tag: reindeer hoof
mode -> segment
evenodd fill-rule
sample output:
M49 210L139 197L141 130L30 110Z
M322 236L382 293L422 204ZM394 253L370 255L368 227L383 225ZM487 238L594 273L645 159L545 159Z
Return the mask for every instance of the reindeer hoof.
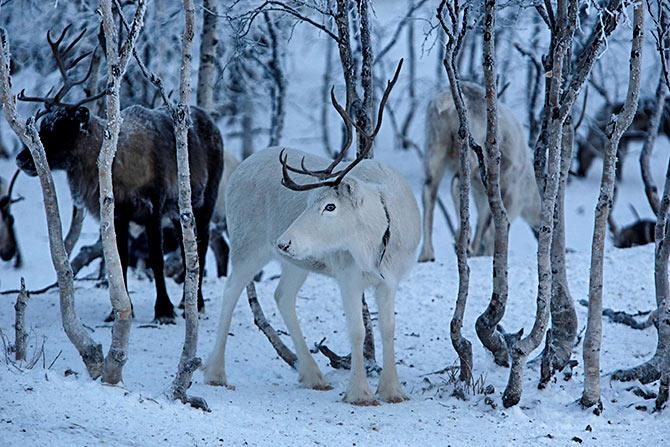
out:
M205 368L204 376L204 380L205 384L212 386L217 386L224 387L227 389L232 390L236 389L234 385L228 385L225 373L209 373L207 369Z
M419 256L418 261L419 263L428 262L433 262L435 261L435 257L433 253L423 253Z
M349 400L345 397L343 400L348 403L357 406L364 406L368 407L373 406L378 406L380 405L379 401L374 398L367 399L367 398L353 400Z
M156 316L153 322L162 325L176 325L176 318L173 314L172 316Z
M357 392L347 392L344 397L342 401L358 406L378 406L379 404L378 400L375 398L369 390L365 391Z
M333 385L332 387L328 382L323 381L315 383L309 384L302 382L301 382L304 386L310 389L318 391L329 391L333 389Z
M306 388L321 391L328 391L334 389L324 378L319 370L315 369L314 371L311 371L304 374L300 374L299 380L300 384Z
M399 390L387 391L380 391L378 390L377 394L380 399L385 402L390 403L399 403L410 400L409 398L402 390L398 389Z

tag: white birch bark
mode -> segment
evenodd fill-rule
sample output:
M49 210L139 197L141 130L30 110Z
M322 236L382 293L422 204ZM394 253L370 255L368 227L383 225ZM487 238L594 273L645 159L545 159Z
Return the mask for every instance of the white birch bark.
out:
M599 196L595 211L590 273L588 317L583 350L583 357L585 373L584 388L580 402L583 407L590 407L600 403L600 351L602 336L602 310L603 264L607 221L610 211L614 189L616 156L620 138L632 122L637 109L640 86L640 77L645 11L644 3L634 4L633 37L631 50L628 91L624 107L620 114L612 117L607 129L611 129L605 149L603 169Z
M463 320L469 291L469 281L468 248L470 244L470 231L469 210L471 171L469 154L471 150L470 144L472 140L469 128L467 108L464 102L456 70L456 59L468 25L468 11L467 6L463 13L462 23L457 22L461 12L455 4L454 18L450 15L451 26L446 25L444 9L447 5L446 0L442 0L437 10L438 19L446 36L443 64L449 80L452 94L459 119L459 139L460 143L459 154L459 228L456 249L459 279L459 283L455 308L450 324L450 336L452 344L459 357L460 367L459 379L465 383L470 383L473 375L473 359L471 342L462 335Z
M483 36L483 65L486 93L486 107L487 125L485 145L486 155L487 198L493 219L495 233L494 242L493 267L493 289L490 301L486 309L478 318L476 324L477 335L487 349L493 353L496 363L503 366L508 366L508 353L503 337L496 329L504 315L508 294L508 248L509 222L502 198L500 186L500 176L501 154L498 146L496 68L495 33L495 22L497 4L497 0L486 0L485 5L485 10Z
M128 344L132 315L131 303L125 286L123 272L117 245L115 225L115 215L112 168L117 148L119 134L122 122L120 111L120 85L135 44L142 26L146 5L144 0L138 0L137 6L128 36L119 50L119 40L112 8L112 0L101 0L102 24L106 42L106 51L108 82L109 91L107 97L106 118L107 122L98 159L100 203L100 230L105 264L107 271L111 304L114 317L111 346L105 359L105 366L103 374L103 381L112 384L116 384L122 381L122 371L128 355Z
M560 104L561 82L563 74L563 63L570 44L577 12L577 1L571 0L568 6L568 0L559 0L556 9L557 21L561 23L554 38L551 56L552 66L548 100L545 105L546 139L548 154L547 176L539 175L539 186L544 189L541 212L541 223L538 240L537 262L538 266L538 288L535 320L530 333L524 338L509 338L509 351L512 362L508 382L503 395L503 404L506 408L518 404L521 398L523 387L523 374L527 359L531 352L540 345L548 324L552 280L551 247L554 225L554 211L559 185L561 131L565 118L554 112ZM538 166L536 162L536 176Z
M2 47L0 53L0 100L4 114L11 128L31 153L40 180L46 216L51 257L57 275L59 290L61 319L66 334L79 353L91 378L96 379L102 374L103 364L102 346L93 340L76 315L74 304L74 292L73 275L63 241L62 227L55 188L42 143L32 117L25 121L18 116L16 109L16 96L11 92L10 65L10 55L8 37L4 29L0 29L0 43Z
M179 100L174 118L177 156L177 169L179 196L178 201L183 242L185 265L184 298L185 338L176 375L171 387L172 398L205 411L210 411L204 399L187 395L187 391L191 384L193 372L201 365L201 359L197 357L198 320L197 297L199 274L199 263L195 230L195 221L191 200L192 194L190 176L188 140L188 130L191 125L189 101L191 93L191 77L192 51L195 23L195 8L192 0L183 0L184 18L184 28L181 39L182 54L180 74Z
M201 34L200 51L200 56L196 97L197 97L197 105L208 112L214 111L214 89L216 69L215 61L217 49L219 43L217 22L218 22L218 0L203 0L203 22Z
M29 297L25 287L25 281L23 277L21 277L21 288L14 307L15 309L15 346L14 344L15 352L15 361L22 361L26 360L26 348L28 335L25 328L25 313Z

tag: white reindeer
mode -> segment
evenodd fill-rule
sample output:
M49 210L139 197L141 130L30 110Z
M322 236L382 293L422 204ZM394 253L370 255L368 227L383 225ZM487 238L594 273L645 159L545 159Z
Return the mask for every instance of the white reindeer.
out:
M430 102L427 109L425 123L425 147L424 162L425 182L423 192L423 242L419 262L435 261L432 241L433 216L438 189L447 169L452 176L452 198L458 210L458 172L460 140L458 136L459 120L450 89L446 90ZM510 223L520 216L525 220L536 235L540 223L541 203L531 160L531 155L522 126L508 107L498 104L498 142L501 155L501 193ZM471 253L475 255L491 255L493 250L493 224L485 188L481 180L476 156L471 152L472 180L472 190L477 211L477 219L475 233L471 246ZM475 142L483 147L486 133L486 112L485 91L481 86L467 82L460 82L463 98L467 108L470 131Z
M335 162L292 149L271 148L255 154L241 163L232 175L226 196L226 214L231 244L231 274L226 283L216 344L205 368L205 380L210 385L227 385L224 362L226 341L234 308L244 287L263 266L273 258L279 260L282 272L275 296L280 313L290 333L298 359L299 381L306 387L319 390L331 389L311 355L300 328L295 310L296 295L310 271L334 278L340 289L352 351L352 377L343 400L358 405L375 405L376 401L369 388L365 373L363 354L364 330L361 295L367 287L374 287L383 345L383 367L377 391L379 398L388 402L399 402L407 399L398 378L394 354L394 300L398 284L414 264L419 238L419 210L411 188L400 174L377 161L363 159L380 127L383 107L399 72L400 65L381 102L376 129L369 135L365 135L367 141L362 155L342 169L334 171L351 144L351 121L332 96L333 103L347 125L347 141ZM300 184L311 177L319 178L316 183ZM319 171L310 171L307 167L329 167Z

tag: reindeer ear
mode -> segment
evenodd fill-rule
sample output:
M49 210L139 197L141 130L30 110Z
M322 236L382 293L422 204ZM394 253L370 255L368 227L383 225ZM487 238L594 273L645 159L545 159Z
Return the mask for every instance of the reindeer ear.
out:
M80 124L82 128L86 129L88 126L90 119L90 114L89 110L85 107L78 107L76 111L75 112L75 117Z

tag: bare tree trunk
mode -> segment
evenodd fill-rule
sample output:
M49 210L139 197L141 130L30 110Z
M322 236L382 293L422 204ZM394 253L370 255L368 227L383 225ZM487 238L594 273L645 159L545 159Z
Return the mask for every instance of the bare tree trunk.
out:
M575 339L577 332L577 317L573 299L570 293L566 270L565 223L565 210L564 206L568 172L571 164L574 138L574 132L571 117L567 117L563 129L559 187L554 210L554 228L551 249L552 278L550 311L551 315L551 327L547 332L545 348L542 355L540 387L544 387L556 371L562 371L570 362Z
M25 328L25 313L29 296L25 286L25 281L23 277L21 277L21 288L14 307L15 311L15 360L18 361L26 360L26 348L28 335Z
M113 163L117 148L122 119L120 112L120 87L123 76L127 68L128 62L142 26L146 5L144 0L138 0L137 6L130 31L119 52L118 47L121 43L117 31L112 10L112 0L100 0L106 44L106 53L109 91L107 98L107 123L98 159L100 199L100 228L103 251L109 284L110 298L114 315L111 346L105 359L103 381L112 384L116 384L122 381L122 371L128 355L128 345L132 316L132 306L125 286L123 271L118 251L115 224L115 208L113 186Z
M497 4L497 0L486 0L485 5L485 10L483 36L483 64L486 92L486 99L487 125L485 146L486 156L487 197L493 218L495 232L493 262L493 289L490 301L486 309L478 318L476 324L476 332L483 345L493 354L496 364L503 366L508 366L508 352L502 335L496 329L504 315L508 294L508 248L509 222L502 198L500 186L500 174L501 156L498 144L495 32L495 21Z
M218 1L214 0L203 0L203 17L200 47L200 56L198 74L198 79L196 97L197 105L208 112L214 111L214 89L216 70L216 61L217 47L219 43L217 24L218 19L217 15Z
M0 44L2 48L0 55L0 100L4 114L13 131L28 148L32 156L40 181L45 209L52 262L57 273L59 289L61 317L64 329L68 337L79 353L91 378L96 379L102 374L103 364L102 346L92 339L76 315L74 303L74 294L73 275L63 241L62 227L55 188L42 143L32 117L25 122L19 117L16 111L16 100L11 91L10 68L10 55L8 37L5 29L0 29Z
M455 309L450 324L450 336L452 344L459 357L460 367L459 379L463 382L468 383L472 380L473 372L473 359L471 342L462 335L463 318L467 302L469 283L469 268L467 255L470 242L470 233L469 210L471 169L469 159L472 139L469 128L467 112L456 71L456 59L460 50L460 45L467 31L468 21L468 6L463 11L462 22L459 22L460 10L459 5L454 5L454 16L449 15L451 26L449 27L445 21L444 9L447 5L446 0L442 0L437 10L437 15L443 30L447 37L445 46L443 64L450 83L451 91L459 118L459 130L458 134L460 143L459 152L459 217L460 221L456 251L458 263L459 283Z
M335 22L339 38L338 47L343 74L345 83L346 99L345 109L350 116L352 112L352 105L359 100L355 84L355 67L352 55L349 26L349 20L347 4L349 0L336 0L337 8L335 18Z
M555 205L559 187L559 179L561 152L560 143L563 124L565 117L551 112L556 110L560 103L561 81L563 74L563 65L573 34L577 11L577 1L571 0L568 7L567 0L559 0L556 10L556 20L560 25L553 35L551 59L552 65L550 85L545 106L546 138L540 145L546 143L538 153L548 149L547 177L544 181L543 167L539 176L536 162L536 174L540 188L544 190L542 201L541 226L538 242L537 260L538 266L538 288L535 320L529 335L518 340L510 338L508 344L512 362L508 382L503 395L503 404L506 408L518 404L522 395L523 383L523 373L528 356L541 342L548 324L552 280L551 247L554 227L553 223Z
M361 63L361 83L363 90L363 95L362 107L356 110L356 116L359 126L369 133L372 125L372 116L374 104L374 81L373 76L374 58L371 40L371 36L369 14L369 0L356 0L360 19L360 41L362 58ZM364 145L363 136L359 134L357 153ZM374 149L370 149L367 158L374 158Z
M584 388L580 403L587 408L600 403L600 348L602 336L602 299L603 277L603 261L605 248L606 226L614 189L616 156L620 138L632 122L637 109L640 86L641 53L644 34L644 2L634 6L633 39L631 50L628 93L624 107L620 114L612 118L608 126L610 132L605 149L603 170L601 179L600 194L596 205L590 271L588 318L583 350L583 357L585 373Z
M659 387L659 390L655 404L656 410L660 411L664 409L669 397L670 379L670 369L666 369L664 373L662 374Z
M246 159L255 152L254 145L254 131L253 127L254 105L248 91L247 93L246 91L240 95L242 100L241 109L241 124L242 136L241 140L242 148L242 159Z
M328 114L330 109L330 92L332 81L331 77L333 53L333 45L329 38L324 41L326 46L325 51L325 69L322 77L321 100L321 125L322 143L325 151L328 157L334 158L336 155L331 146L330 139Z
M199 264L194 216L191 202L192 194L190 176L188 140L188 130L191 125L189 101L191 93L191 79L192 51L195 23L195 8L192 0L183 0L184 18L184 28L181 39L182 53L180 73L179 99L173 119L175 127L177 170L179 197L178 202L183 243L185 276L184 293L185 338L176 376L171 387L171 397L199 409L210 411L204 398L186 395L191 384L193 372L201 365L201 359L197 357L198 321L197 301L199 277Z
M267 65L271 77L273 87L271 88L272 100L272 107L270 133L269 146L275 146L279 145L281 141L285 117L285 111L286 81L283 72L279 47L279 41L276 24L272 22L268 13L265 11L264 16L267 27L271 50L271 57Z
M267 320L263 312L259 302L253 281L246 286L248 301L254 317L254 323L270 342L273 347L281 359L285 361L290 367L295 369L297 361L297 356L283 342L276 331Z
M436 85L441 85L445 78L444 59L445 61L446 55L445 49L446 47L444 38L445 34L439 32L438 37L437 49L438 48L437 54L436 75L435 77Z
M670 365L670 286L668 282L668 266L670 254L670 228L668 224L668 217L670 206L670 160L666 172L665 184L662 198L659 205L655 230L655 291L657 306L656 312L657 344L656 351L652 358L632 368L615 371L612 375L612 380L625 381L638 380L644 384L661 379L657 407L662 407L667 402Z
M410 20L407 29L407 64L409 67L408 84L409 110L402 124L400 133L403 137L403 149L409 149L408 140L409 131L417 108L416 85L416 61L415 38L415 31L414 20ZM415 8L415 0L408 1L408 17Z
M663 73L661 71L655 94L655 106L649 120L649 126L639 158L641 174L645 188L645 193L653 212L657 215L660 207L660 203L658 195L658 190L650 171L650 158L657 138L666 100L665 98L667 89L664 79Z
M81 208L73 204L72 211L72 216L71 220L70 227L64 241L65 247L68 257L71 256L73 250L80 237L86 212L84 208Z

